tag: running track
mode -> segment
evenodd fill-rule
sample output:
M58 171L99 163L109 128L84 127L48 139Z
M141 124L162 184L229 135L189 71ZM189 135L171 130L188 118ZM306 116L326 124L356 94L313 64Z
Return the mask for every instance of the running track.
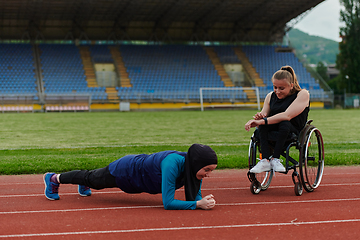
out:
M33 239L134 239L265 239L357 239L360 235L360 166L355 167L326 167L320 187L311 193L304 192L302 196L295 196L291 174L276 174L269 189L257 195L252 195L249 189L250 184L246 176L247 170L215 170L210 178L205 179L203 185L203 196L212 193L217 201L217 205L213 210L177 211L164 210L162 206L161 195L138 194L134 195L126 194L117 189L94 191L92 197L80 197L77 193L77 186L63 184L60 188L60 201L48 201L43 194L44 186L41 175L0 176L0 239L14 239L18 238ZM184 199L184 193L182 189L176 192L177 199Z

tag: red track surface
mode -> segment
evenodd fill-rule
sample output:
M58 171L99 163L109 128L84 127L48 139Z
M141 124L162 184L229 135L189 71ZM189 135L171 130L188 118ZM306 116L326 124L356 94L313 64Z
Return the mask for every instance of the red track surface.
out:
M206 195L212 193L217 201L217 206L211 210L198 210L168 211L162 207L161 195L138 194L132 195L124 193L117 189L94 191L92 197L80 197L77 193L77 185L60 185L60 201L48 201L43 194L44 188L42 175L0 176L0 238L53 239L165 239L311 239L357 239L360 235L360 167L325 167L322 183L313 193L304 192L302 196L295 196L291 174L276 174L269 189L255 196L249 190L250 183L246 176L247 170L215 170L210 178L204 180L202 194ZM176 194L177 199L184 199L184 190L179 190Z

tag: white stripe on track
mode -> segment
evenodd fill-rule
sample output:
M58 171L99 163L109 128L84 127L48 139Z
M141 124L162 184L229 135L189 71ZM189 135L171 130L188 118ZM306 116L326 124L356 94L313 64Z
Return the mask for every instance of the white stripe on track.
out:
M70 212L93 211L116 210L134 209L155 208L163 208L163 205L156 205L152 206L138 206L116 207L110 207L94 208L62 209L45 210L19 211L4 212L0 212L0 215L19 214L24 214L47 213L55 213ZM303 200L290 201L268 202L254 202L232 203L226 203L216 204L219 206L232 206L253 205L265 205L284 204L288 204L311 203L317 203L332 202L355 201L360 201L360 198L350 198L348 199L325 199Z
M42 185L44 184L43 181L37 181L35 182L24 182L4 183L0 183L0 186L19 185ZM238 176L240 177L235 178L232 176L229 177L225 176L217 176L211 175L210 179L235 179L242 180L244 179L243 176ZM357 175L360 173L356 172L352 172L352 173L347 172L341 173L326 173L326 170L323 175L323 176L342 175ZM289 174L284 174L282 173L275 176L276 177L288 177ZM245 171L244 174L246 174ZM244 169L239 169L242 170ZM220 169L219 171L221 171Z
M74 209L62 209L56 210L58 209L50 210L42 210L26 211L22 211L4 212L0 212L0 215L17 214L25 214L44 213L53 213L72 212L91 211L95 211L114 210L135 209L154 208L163 208L163 205L156 205L152 206L138 206L118 207L112 207L94 208Z
M351 201L360 201L360 198L350 198L346 199L320 199L306 200L288 201L269 202L258 202L232 203L221 204L217 204L215 205L226 206L232 206L251 205L264 205L283 204L289 204L308 203L317 203L332 202Z
M360 222L360 219L340 219L336 220L319 221L299 222L290 221L292 222L257 224L230 225L223 225L191 227L183 227L161 228L153 228L135 229L113 230L95 231L69 232L47 233L22 234L4 235L0 235L0 239L1 238L38 237L51 236L61 236L74 235L97 234L103 234L126 233L150 232L163 231L173 231L194 230L215 229L238 228L261 227L271 227L288 226L311 225L327 224L342 223L355 223Z
M40 193L42 194L33 194L11 195L0 195L0 198L6 198L23 197L34 197L45 196L44 193ZM114 194L125 193L119 189L119 191L110 191L104 192L106 191L100 192L96 192L95 194ZM75 192L73 193L61 193L60 196L78 195L80 194ZM94 194L94 192L92 193Z
M231 188L226 187L214 188L202 188L202 191L212 191L233 190L247 190L249 189L248 185L247 187L235 187ZM24 194L20 195L15 194L11 195L0 195L0 199L3 198L25 197L35 197L44 196L44 194L43 193L39 194L35 193L36 194ZM339 184L321 184L320 187L324 187L343 186L359 186L360 184L360 183L343 183ZM119 189L118 191L105 191L93 192L93 194L114 194L125 193ZM282 188L294 188L294 186L293 185L289 185L287 186L270 186L271 189ZM78 193L73 192L75 193L61 193L60 195L66 196L69 195L78 195ZM176 191L184 191L184 189L179 189Z

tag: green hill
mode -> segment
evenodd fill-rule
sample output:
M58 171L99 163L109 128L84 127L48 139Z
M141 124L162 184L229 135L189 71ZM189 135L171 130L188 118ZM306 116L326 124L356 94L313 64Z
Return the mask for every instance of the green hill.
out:
M309 64L317 64L320 60L329 64L335 64L336 60L336 57L339 52L338 42L328 39L316 36L312 36L297 29L291 29L288 33L290 44L296 51L297 56L300 58L305 58Z

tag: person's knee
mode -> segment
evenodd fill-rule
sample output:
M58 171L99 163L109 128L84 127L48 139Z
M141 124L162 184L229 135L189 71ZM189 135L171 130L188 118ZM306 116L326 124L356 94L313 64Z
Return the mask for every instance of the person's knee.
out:
M116 182L115 177L113 177L110 173L107 166L104 168L98 169L91 171L90 172L88 178L88 185L89 187L97 190L101 190L101 189L114 187L116 186Z

